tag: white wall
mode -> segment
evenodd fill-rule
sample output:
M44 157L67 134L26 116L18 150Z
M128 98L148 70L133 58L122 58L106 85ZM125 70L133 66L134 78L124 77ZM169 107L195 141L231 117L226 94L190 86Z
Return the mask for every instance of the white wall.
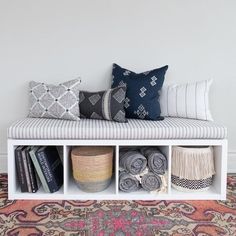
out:
M228 126L229 148L232 157L236 157L236 108L235 104L236 74L235 70L236 62L236 0L220 0L147 0L96 0L42 0L38 1L26 0L0 0L0 78L1 82L0 93L0 156L4 157L7 150L6 130L13 120L27 116L27 85L30 80L43 81L52 83L64 81L80 75L83 80L82 88L94 90L107 88L110 82L111 64L115 62L136 71L142 71L168 64L169 68L166 79L166 83L186 82L214 78L214 82L211 92L211 105L214 119ZM0 166L5 164L1 161Z

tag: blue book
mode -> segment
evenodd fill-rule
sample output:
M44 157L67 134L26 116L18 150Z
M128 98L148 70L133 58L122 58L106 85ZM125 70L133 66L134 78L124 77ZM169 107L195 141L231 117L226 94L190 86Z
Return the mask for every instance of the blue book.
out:
M38 163L45 178L48 188L51 194L52 193L58 191L61 187L63 183L63 165L56 147L54 146L43 146L37 150L35 154L38 161Z

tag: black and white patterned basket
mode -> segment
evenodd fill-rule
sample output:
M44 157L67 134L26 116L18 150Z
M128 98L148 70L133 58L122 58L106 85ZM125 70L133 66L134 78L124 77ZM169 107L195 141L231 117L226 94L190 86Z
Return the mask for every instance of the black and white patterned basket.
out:
M215 173L214 163L213 148L211 147L197 147L199 146L191 147L183 147L175 146L172 150L172 157L171 182L173 187L179 191L192 192L204 191L208 189L212 185L213 177Z

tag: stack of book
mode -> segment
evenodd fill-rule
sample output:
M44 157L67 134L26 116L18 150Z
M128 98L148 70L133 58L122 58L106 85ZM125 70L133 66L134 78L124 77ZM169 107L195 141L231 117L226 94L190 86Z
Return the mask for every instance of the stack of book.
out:
M55 146L18 146L15 150L15 159L18 179L20 184L21 192L26 192L33 193L37 192L37 191L41 184L42 184L44 191L48 193L52 193L58 191L61 187L63 183L63 167L61 159L57 149Z

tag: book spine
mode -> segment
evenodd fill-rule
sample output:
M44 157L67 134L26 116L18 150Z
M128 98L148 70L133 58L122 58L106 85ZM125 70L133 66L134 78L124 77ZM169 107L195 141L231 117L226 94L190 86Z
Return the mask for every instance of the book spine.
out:
M45 178L40 166L36 156L35 151L31 150L33 151L30 151L30 156L35 168L39 178L42 184L44 191L48 193L50 192Z
M32 191L30 179L29 175L29 171L26 158L26 152L25 148L22 152L22 156L23 164L24 171L26 178L26 180L28 191L29 192L31 193Z
M29 154L29 150L27 148L26 153L26 159L29 172L29 176L31 185L31 188L33 193L37 192L38 188L36 178L35 172L32 161Z
M44 175L48 186L51 193L58 191L58 190L60 187L61 186L57 184L56 180L49 164L47 160L47 159L46 155L44 151L41 151L36 153L36 156L39 162L39 164L41 167L42 171Z
M23 162L21 156L21 149L15 149L15 159L16 167L18 175L19 185L20 183L21 192L28 192L27 186L26 179L23 167Z

